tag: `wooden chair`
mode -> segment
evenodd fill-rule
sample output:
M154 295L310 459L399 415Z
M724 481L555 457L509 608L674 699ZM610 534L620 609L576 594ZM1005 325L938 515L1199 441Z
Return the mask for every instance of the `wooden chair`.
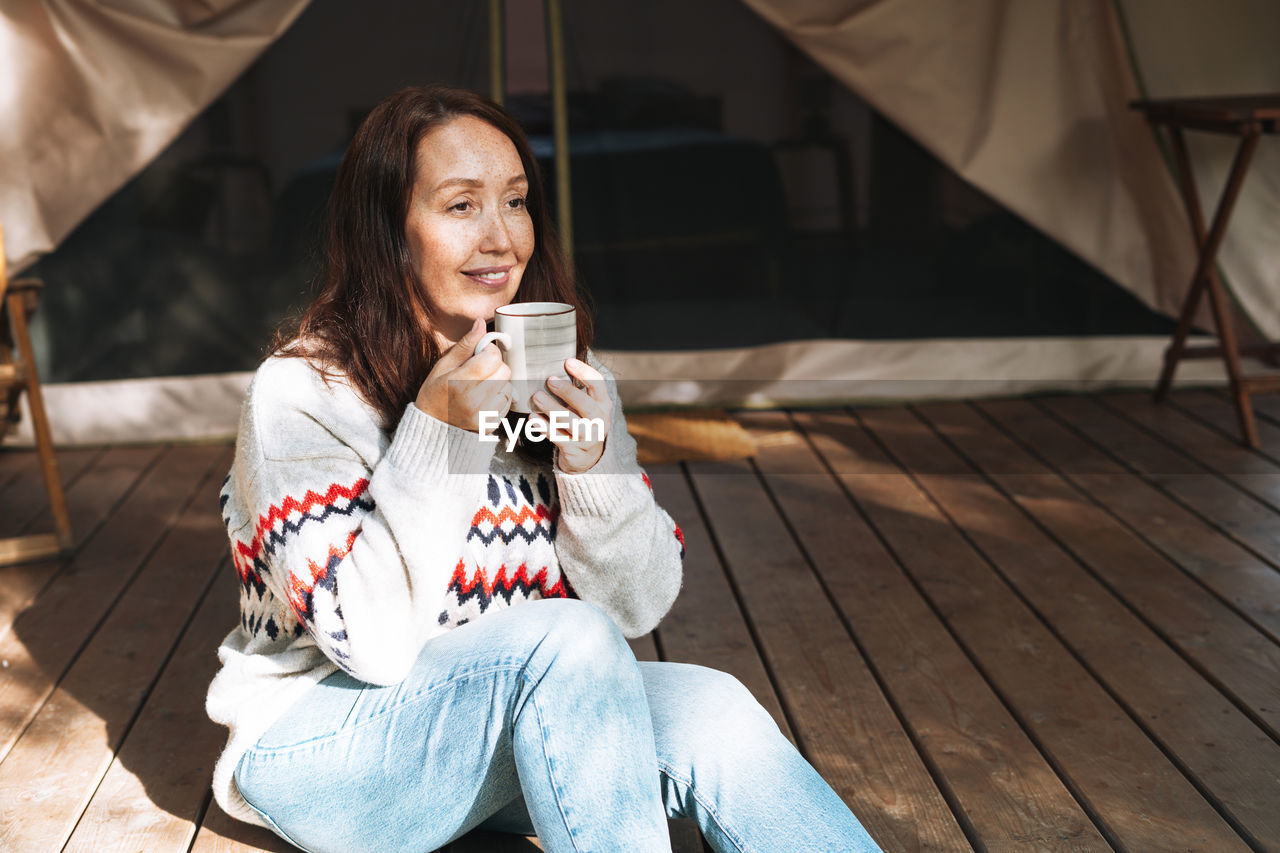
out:
M37 304L42 283L39 279L25 278L9 281L6 274L3 231L0 226L0 438L9 433L20 420L19 399L25 390L35 439L56 532L0 539L0 565L36 560L69 553L73 546L71 528L28 331L28 322Z

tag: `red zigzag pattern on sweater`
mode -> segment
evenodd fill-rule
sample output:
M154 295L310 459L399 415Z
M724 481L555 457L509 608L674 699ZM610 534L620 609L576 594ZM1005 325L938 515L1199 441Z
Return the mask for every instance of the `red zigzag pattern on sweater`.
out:
M536 507L523 506L517 511L508 506L503 506L496 516L488 506L483 507L474 514L471 524L476 527L485 520L497 527L504 521L510 520L517 525L523 525L525 521L532 519L536 522L547 520L554 521L558 515L558 511L551 510L539 503Z
M482 596L482 610L486 609L496 590L508 599L514 590L526 592L537 590L543 598L556 598L577 597L562 574L554 586L547 587L548 571L546 567L540 568L533 577L529 578L527 565L522 563L510 578L506 565L501 566L491 581L485 570L477 566L473 573L468 573L465 560L460 559L448 584L448 590L457 593L460 602L469 598Z
M253 572L253 564L262 554L265 536L273 530L277 522L283 522L286 530L290 527L289 516L296 512L303 518L317 507L322 507L327 511L317 520L323 520L323 516L334 507L338 499L357 500L366 492L369 481L362 477L348 487L337 483L331 484L323 494L308 490L301 501L291 496L286 496L280 504L270 506L265 514L260 515L254 529L254 536L250 542L237 541L233 553L235 566L242 581L246 579L248 573ZM354 533L347 545L348 553L353 541ZM295 531L300 524L293 525ZM330 557L334 554L331 548Z
M289 580L289 602L300 619L310 621L314 618L308 600L316 584L324 584L330 580L330 571L349 554L361 531L355 530L348 535L344 546L330 546L325 560L320 564L308 558L307 566L310 577L305 579L296 574L292 575Z

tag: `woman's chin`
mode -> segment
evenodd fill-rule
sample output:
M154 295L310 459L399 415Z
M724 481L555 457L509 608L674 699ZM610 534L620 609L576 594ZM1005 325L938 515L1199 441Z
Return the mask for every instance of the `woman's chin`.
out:
M488 322L493 321L497 309L509 304L513 301L516 294L512 291L492 294L475 306L473 311L469 312L472 317L478 317Z
M486 295L484 298L473 298L456 307L456 313L451 312L451 318L446 325L446 337L460 330L463 335L470 329L476 319L481 319L487 326L492 324L498 309L512 302L515 294L503 292Z

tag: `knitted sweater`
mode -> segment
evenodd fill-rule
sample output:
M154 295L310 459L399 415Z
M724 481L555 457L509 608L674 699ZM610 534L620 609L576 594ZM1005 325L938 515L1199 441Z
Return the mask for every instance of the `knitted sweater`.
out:
M505 450L505 442L481 442L477 434L443 423L410 404L393 434L383 430L377 413L344 381L326 381L304 358L269 358L257 371L242 412L233 466L219 496L240 588L240 623L219 646L220 670L210 686L206 706L211 719L230 728L229 741L214 769L213 786L217 801L230 816L261 825L261 820L236 791L232 774L242 756L307 689L340 668L363 682L387 686L404 680L427 640L486 613L543 597L579 597L608 612L628 637L651 631L672 604L680 586L684 549L681 531L656 504L625 425L613 378L593 356L587 360L604 373L615 403L604 454L590 471L573 475L528 462Z

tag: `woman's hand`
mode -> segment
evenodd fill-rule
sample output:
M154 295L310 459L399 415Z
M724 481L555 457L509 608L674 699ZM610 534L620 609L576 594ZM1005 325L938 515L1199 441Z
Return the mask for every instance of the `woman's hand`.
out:
M558 449L556 466L565 473L582 473L592 468L601 457L610 428L613 402L602 374L586 363L571 357L564 362L566 372L585 387L579 388L569 381L555 377L546 380L549 391L537 391L531 399L535 412L530 417L537 417L547 422L547 433ZM553 433L547 416L556 411L567 412L570 418L599 419L604 425L603 433L592 425L583 424L579 441L573 441L571 432Z
M490 343L477 355L473 355L474 348L486 331L484 322L478 317L466 335L443 354L434 366L420 388L415 401L418 408L437 419L463 429L479 432L479 412L495 411L502 417L510 408L513 391L510 381L511 370L503 361L496 345Z

